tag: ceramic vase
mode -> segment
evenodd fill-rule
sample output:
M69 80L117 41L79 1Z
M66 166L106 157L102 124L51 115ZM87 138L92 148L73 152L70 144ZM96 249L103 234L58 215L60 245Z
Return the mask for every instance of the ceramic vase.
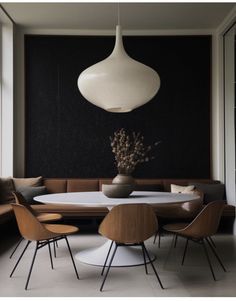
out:
M131 175L127 174L119 174L113 179L112 183L115 184L126 184L126 185L128 184L133 186L135 185L135 181L133 177Z

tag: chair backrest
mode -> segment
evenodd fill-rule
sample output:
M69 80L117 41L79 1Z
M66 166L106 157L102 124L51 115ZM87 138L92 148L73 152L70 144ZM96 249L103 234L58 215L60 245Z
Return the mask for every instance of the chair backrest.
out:
M203 206L203 202L202 198L199 194L195 192L194 194L198 194L199 198L194 200L181 202L171 203L165 203L152 205L158 217L162 218L175 219L180 219L178 218L185 219L192 219L196 217L198 213L202 210Z
M13 208L18 226L20 232L22 236L23 237L28 240L35 241L40 240L47 239L51 236L53 236L51 232L48 231L28 209L22 205L18 204L11 204Z
M179 233L185 235L195 238L202 238L207 237L213 235L217 232L219 225L220 220L225 204L223 201L216 201L210 203L206 205L190 224L184 229Z
M156 216L153 209L150 205L146 204L122 204L112 208L112 209L104 219L101 224L99 228L99 233L108 238L114 241L121 243L139 243L144 241L153 235L158 229L158 224Z
M29 203L28 203L20 192L15 192L17 191L11 193L14 195L14 196L16 204L18 204L22 205L28 209L35 217L36 215L36 213L32 208Z
M200 193L196 191L196 192L193 193L199 196L199 199L194 200L180 204L181 209L179 215L183 218L190 218L192 219L196 217L202 209L203 207L203 199L202 195L198 194Z

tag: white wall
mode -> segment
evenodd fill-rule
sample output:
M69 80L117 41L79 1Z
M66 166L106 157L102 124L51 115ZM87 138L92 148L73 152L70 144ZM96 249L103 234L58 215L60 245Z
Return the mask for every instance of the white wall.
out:
M222 37L215 32L212 37L212 99L211 110L212 114L211 127L211 143L212 165L212 178L224 182L224 112L223 89L223 76L222 78L223 70L223 65L222 61L223 53L222 41Z
M235 84L235 61L234 57L235 53L235 26L226 34L224 39L225 43L224 51L225 55L225 176L227 199L229 204L235 205L235 157L235 111L234 113L235 105L235 90L234 92Z

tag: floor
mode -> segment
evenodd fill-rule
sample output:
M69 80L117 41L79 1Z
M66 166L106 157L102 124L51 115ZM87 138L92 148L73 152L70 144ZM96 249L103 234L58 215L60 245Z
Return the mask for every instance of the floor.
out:
M178 241L176 248L173 248L172 239L171 235L162 237L161 248L153 244L153 238L146 241L146 247L158 257L155 263L158 272L165 289L161 289L153 272L150 265L148 266L149 274L145 274L144 266L116 268L112 268L104 288L103 292L98 291L102 280L100 275L101 271L100 267L89 265L76 261L77 266L80 277L79 281L75 276L74 271L64 241L59 242L58 255L54 261L55 269L51 270L47 247L42 249L37 256L30 283L28 292L24 290L26 278L33 253L33 245L27 250L20 264L13 277L9 279L9 275L18 255L22 249L23 245L13 258L9 260L9 255L17 240L17 237L5 238L0 237L0 297L21 297L25 296L32 297L54 297L58 296L63 297L69 296L74 297L153 297L221 297L236 296L236 237L228 234L222 234L214 237L214 240L217 245L217 249L227 269L225 274L216 261L212 259L217 281L213 281L205 256L200 245L190 243L184 266L181 266L181 261L184 245L184 241L181 237ZM101 245L106 239L96 234L80 234L69 237L72 253L92 247Z

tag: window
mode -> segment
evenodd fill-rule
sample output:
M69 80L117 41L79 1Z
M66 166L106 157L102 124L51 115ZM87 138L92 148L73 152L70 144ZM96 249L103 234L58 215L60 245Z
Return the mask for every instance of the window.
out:
M0 10L0 65L0 175L4 177L11 176L13 175L13 24L11 20L6 16L4 12Z
M236 163L235 156L235 98L235 45L236 23L223 35L224 49L224 91L225 129L225 179L227 198L229 204L235 205L235 190L236 186L235 177L236 168L235 161Z

